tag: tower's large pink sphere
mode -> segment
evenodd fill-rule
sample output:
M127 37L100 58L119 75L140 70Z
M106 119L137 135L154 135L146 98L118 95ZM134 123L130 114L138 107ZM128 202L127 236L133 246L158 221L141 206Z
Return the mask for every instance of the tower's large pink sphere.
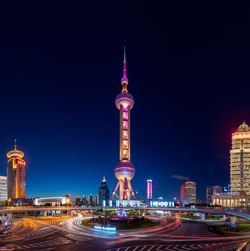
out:
M132 163L128 161L122 161L118 162L114 170L115 175L118 180L124 180L126 177L129 181L130 180L134 177L135 173L135 169Z

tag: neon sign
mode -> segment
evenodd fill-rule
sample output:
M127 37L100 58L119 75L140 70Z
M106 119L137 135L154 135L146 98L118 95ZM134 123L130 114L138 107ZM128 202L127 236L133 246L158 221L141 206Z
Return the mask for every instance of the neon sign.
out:
M98 230L112 232L116 232L116 228L115 227L103 226L94 226L95 229Z

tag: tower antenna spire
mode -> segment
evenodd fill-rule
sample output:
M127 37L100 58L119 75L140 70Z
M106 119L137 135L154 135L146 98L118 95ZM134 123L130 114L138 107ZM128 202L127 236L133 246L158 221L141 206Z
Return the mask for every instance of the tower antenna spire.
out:
M126 63L127 65L126 56L126 48L124 45L124 52L123 67L123 76L121 80L122 88L122 92L128 92L127 88L128 82L127 74Z
M17 148L17 141L18 140L14 139L14 150L18 149Z
M124 62L126 62L126 47L124 45Z

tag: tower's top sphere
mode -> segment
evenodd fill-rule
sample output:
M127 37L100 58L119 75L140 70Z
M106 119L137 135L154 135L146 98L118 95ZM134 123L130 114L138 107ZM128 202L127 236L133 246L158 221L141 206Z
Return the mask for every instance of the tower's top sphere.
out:
M123 93L118 94L115 100L116 107L120 110L120 106L123 105L124 107L129 106L131 110L132 109L134 104L134 99L132 95L130 93L126 92L121 92Z
M123 66L124 64L123 71L123 76L121 80L122 89L121 93L117 95L115 102L116 104L116 106L120 111L121 105L126 108L127 106L128 108L128 105L131 110L134 104L134 99L132 95L128 93L128 89L127 88L128 84L127 71L126 66L127 62L126 59L126 55L125 46L124 49L124 55Z

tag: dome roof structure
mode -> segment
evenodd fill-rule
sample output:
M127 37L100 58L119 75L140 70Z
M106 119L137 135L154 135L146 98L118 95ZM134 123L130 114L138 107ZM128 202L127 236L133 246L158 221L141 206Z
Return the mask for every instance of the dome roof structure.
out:
M250 131L250 127L247 125L245 121L239 126L239 127L237 131Z

